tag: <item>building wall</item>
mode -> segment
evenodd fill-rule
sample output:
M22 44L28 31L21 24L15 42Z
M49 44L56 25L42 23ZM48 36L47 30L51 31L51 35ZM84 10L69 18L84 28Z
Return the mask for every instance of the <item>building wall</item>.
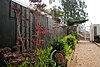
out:
M100 24L98 24L97 27L97 35L100 35Z
M90 41L94 41L94 36L97 36L93 33L97 33L95 34L100 35L100 24L92 24L90 27ZM94 26L98 27L97 28L97 30L96 31L98 32L95 32L94 30Z

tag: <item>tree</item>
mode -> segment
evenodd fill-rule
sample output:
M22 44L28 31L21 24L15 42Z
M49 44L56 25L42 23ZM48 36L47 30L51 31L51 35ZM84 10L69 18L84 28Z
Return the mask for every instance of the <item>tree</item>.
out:
M56 1L54 0L49 0L49 4L53 4L51 3Z
M78 25L83 23L87 21L88 21L88 19L84 20L86 19L82 20L81 18L81 20L78 18L70 18L66 19L68 27L69 26L74 26L74 25L78 26Z
M51 11L52 18L58 21L58 18L63 19L64 13L64 11L58 6L54 5L53 7L48 10ZM59 22L60 22L60 21L59 20Z
M62 5L63 7L63 11L64 9L65 14L64 18L66 19L67 18L75 18L86 19L87 15L87 13L83 10L88 6L85 5L85 1L79 0L61 0Z
M54 0L49 0L49 4L51 4L56 1ZM62 0L57 0L60 2Z

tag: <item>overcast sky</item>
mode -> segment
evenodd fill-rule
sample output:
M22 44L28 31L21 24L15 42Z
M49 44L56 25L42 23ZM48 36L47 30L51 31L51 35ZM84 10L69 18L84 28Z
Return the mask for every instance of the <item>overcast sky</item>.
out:
M100 20L99 22L100 16L99 18L100 14L100 9L99 8L100 4L100 0L85 0L85 1L87 5L87 9L89 21L88 23L99 24L100 24Z
M87 7L86 11L88 12L88 17L89 21L87 23L86 21L86 26L88 26L92 23L93 24L100 24L100 20L99 22L100 16L99 18L100 14L100 9L99 8L100 4L100 0L85 0ZM24 4L29 4L29 0L15 0L18 1L26 3ZM46 3L48 8L49 8L53 5L49 5L49 4L48 0L43 0L44 2L45 3ZM54 5L59 5L59 1L58 3L59 0L54 0L57 2L52 4Z

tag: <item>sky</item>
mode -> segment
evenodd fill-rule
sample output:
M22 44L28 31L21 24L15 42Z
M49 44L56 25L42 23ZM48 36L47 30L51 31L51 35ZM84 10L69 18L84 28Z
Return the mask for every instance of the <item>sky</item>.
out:
M100 4L100 0L85 0L87 7L86 11L88 12L88 16L89 22L88 20L87 25L92 24L90 23L95 24L100 24L100 20L99 22L100 16L99 18L100 14L100 9L99 8Z
M100 16L99 18L100 14L100 9L99 8L100 4L100 0L85 0L86 6L87 4L86 12L88 13L88 17L89 21L87 21L85 25L88 26L90 26L92 24L100 24L100 20L99 22ZM59 0L54 0L57 2L52 4L52 5L49 4L48 0L43 0L43 2L47 4L47 8L53 7L51 6L53 5L60 5L59 2ZM29 0L16 0L14 1L18 1L28 5L29 4Z

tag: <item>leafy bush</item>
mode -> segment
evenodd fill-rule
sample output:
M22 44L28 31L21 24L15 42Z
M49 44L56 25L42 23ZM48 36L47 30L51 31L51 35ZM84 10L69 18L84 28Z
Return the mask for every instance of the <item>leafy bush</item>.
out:
M70 34L70 35L65 36L62 40L64 44L69 46L73 49L74 49L77 43L77 41L76 37Z
M53 50L56 50L60 52L64 55L65 55L66 60L69 60L70 56L70 55L75 48L76 44L77 44L77 40L76 37L70 34L71 35L68 35L61 39L59 38L52 39L51 43L50 43L53 48Z
M50 44L53 48L53 50L56 50L60 51L64 49L64 47L63 40L62 42L60 38L55 38L51 40Z
M39 50L38 48L36 54L38 55L37 58L37 60L35 64L35 67L55 67L55 63L54 60L51 59L50 56L52 48L52 47L45 49L43 49L40 48Z
M2 53L2 59L6 64L6 66L2 65L4 66L1 66L1 67L5 66L3 67L29 67L34 66L34 64L36 60L35 60L37 56L35 52L35 50L32 50L28 49L23 51L23 53L17 51L15 52L11 52L11 48L7 47L3 48L0 50L0 53Z
M52 52L55 50L57 50L58 54L57 52L56 55L59 56L55 58L58 58L57 60L59 61L59 58L60 58L61 61L61 57L60 57L61 55L65 63L68 63L65 61L69 60L70 55L75 48L76 44L77 44L77 40L76 40L75 36L71 35L68 35L63 38L61 40L60 38L56 38L52 39L50 43L52 45L50 46L46 49L42 49L42 48L36 50L32 50L28 49L29 50L24 50L23 53L17 52L11 52L11 49L8 48L2 49L0 51L1 52L4 54L4 59L8 67L28 67L26 66L31 67L55 67L57 66L57 62L56 64L55 62L51 57ZM58 66L65 65L63 63L60 65L58 63Z
M79 34L76 33L78 32L72 32L71 34L73 37L74 35L78 42L79 38Z
M64 50L66 59L69 60L70 56L70 55L75 48L75 47L77 43L77 38L76 40L75 36L71 35L66 35L68 36L65 36L62 40L64 44Z

